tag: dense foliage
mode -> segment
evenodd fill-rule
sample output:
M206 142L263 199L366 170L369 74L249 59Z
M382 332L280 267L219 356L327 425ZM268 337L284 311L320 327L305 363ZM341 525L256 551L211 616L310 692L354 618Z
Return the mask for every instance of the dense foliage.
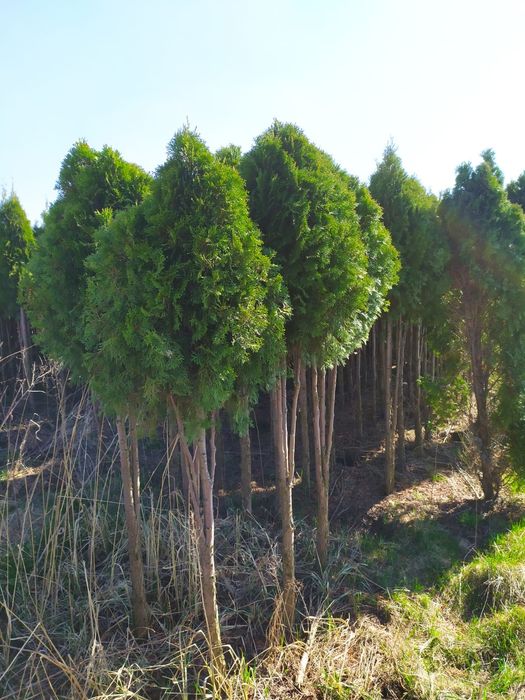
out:
M18 288L21 273L31 254L35 243L33 231L25 213L16 195L12 195L0 201L0 318L11 318L16 316Z
M80 140L63 160L57 184L58 197L45 213L36 238L15 195L0 202L0 347L22 358L24 382L0 367L5 422L16 419L24 391L46 393L47 373L37 380L24 313L17 305L22 298L43 351L69 369L75 384L87 384L72 421L66 410L74 395L57 369L61 391L56 403L62 447L47 445L46 459L67 464L67 499L75 500L77 433L91 430L97 453L93 497L78 499L83 516L89 511L91 535L77 532L83 553L64 575L72 592L99 580L99 552L118 548L122 579L132 579L129 600L137 639L180 624L188 599L199 625L204 617L209 664L205 684L216 697L223 693L227 661L222 640L241 624L232 612L221 630L219 606L249 581L223 583L235 567L221 549L219 575L215 563L215 518L241 504L245 514L263 515L267 552L254 562L259 596L245 616L259 620L258 637L287 638L301 613L330 600L339 606L358 569L330 549L341 533L330 533L330 521L340 520L359 491L357 472L384 473L387 494L421 467L431 444L433 461L439 459L431 431L454 430L479 478L486 502L498 497L504 469L525 474L525 174L506 187L492 152L484 152L480 165L461 164L454 188L437 198L405 171L394 146L388 145L368 187L342 169L296 126L275 121L246 154L232 144L212 154L201 137L185 127L170 141L166 160L151 177L107 146L98 152ZM108 485L115 477L107 462L115 444L116 423L128 550L120 563L120 544L98 531L97 492L102 468ZM393 547L393 562L387 558L389 544L374 535L360 549L378 545L375 575L406 582L399 562L407 553ZM424 524L410 515L404 535L407 547L441 547L442 523L434 520L428 539ZM49 579L51 557L34 547L28 555L28 580L38 566L43 587L60 587L59 575ZM7 437L7 452L17 445L16 469L41 439L28 430L23 440ZM252 526L252 518L234 515L236 526L221 536L217 549ZM261 599L276 605L272 616L257 617ZM295 537L296 499L304 516L300 537ZM252 469L253 415L259 464ZM280 525L267 497L275 489ZM58 524L64 511L47 500ZM197 564L180 563L194 547ZM2 588L10 596L14 583L8 574ZM404 598L390 608L401 619ZM172 526L177 517L185 533L175 536ZM141 480L147 473L148 498L141 491ZM88 617L96 627L98 601ZM315 470L315 491L310 480L310 457ZM485 628L473 624L479 644ZM521 616L512 612L511 625L521 624ZM53 525L44 537L60 537ZM145 445L153 445L154 467ZM369 592L366 573L360 591ZM458 543L451 561L460 561Z
M119 153L106 146L100 151L93 150L85 141L78 141L69 152L63 161L56 187L58 194L57 199L44 214L44 228L38 240L38 245L28 265L24 285L24 293L30 320L38 332L38 341L49 355L62 361L76 377L86 378L84 359L85 352L83 322L84 298L87 281L85 261L94 248L94 232L110 214L134 205L141 201L149 189L150 177L140 168L123 160Z

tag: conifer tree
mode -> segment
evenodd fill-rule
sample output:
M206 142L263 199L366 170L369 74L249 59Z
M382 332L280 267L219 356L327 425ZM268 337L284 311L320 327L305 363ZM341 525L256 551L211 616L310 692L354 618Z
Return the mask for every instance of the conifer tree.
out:
M458 329L463 333L465 351L469 359L472 391L475 397L477 416L473 427L479 450L481 483L485 498L493 499L500 489L501 474L494 461L493 442L496 431L502 430L509 440L514 457L523 460L512 447L523 444L523 397L525 320L523 316L525 305L525 217L520 207L510 202L503 185L503 176L495 161L493 151L482 153L482 162L475 168L469 163L458 166L455 187L444 195L440 208L440 212L451 253L449 267L453 283L458 293L457 316Z
M401 468L405 463L404 439L404 374L406 341L410 324L416 328L414 381L416 445L421 450L422 444L420 384L418 380L421 373L421 324L426 311L427 293L437 296L441 294L440 288L446 257L446 247L440 242L437 213L437 199L427 193L420 183L413 177L408 176L393 145L389 145L385 150L383 157L370 181L370 190L373 197L382 206L384 222L400 255L401 269L398 283L392 290L389 297L390 309L386 317L385 402L386 423L385 440L386 468L385 473L386 489L389 494L394 488L395 464L395 431L398 431L398 462ZM392 351L393 326L395 328L396 358L393 364ZM391 389L392 364L396 365L395 383Z
M44 215L44 228L38 239L38 245L27 267L28 272L23 281L25 302L31 322L37 331L37 341L50 356L63 362L75 378L85 377L82 316L87 279L84 262L94 248L94 232L104 221L109 212L114 213L141 202L148 191L151 179L140 167L126 162L118 152L106 146L100 151L93 149L84 141L78 141L63 160L56 186L58 193L57 198Z
M525 212L525 171L516 180L511 182L507 187L507 193L509 200L513 203L520 205Z
M292 623L295 609L294 538L292 504L297 410L302 364L311 364L316 479L318 491L318 554L323 567L327 561L329 468L332 444L337 364L362 341L360 315L366 315L374 283L367 273L368 261L357 212L356 195L341 172L329 157L309 142L302 132L293 125L276 123L257 139L253 148L241 161L241 171L247 183L252 216L261 229L265 243L275 254L289 292L292 312L286 327L287 358L282 359L294 373L294 388L288 425L285 378L279 383L273 393L274 434L276 440L277 478L283 534L282 544L285 609L288 624Z
M3 346L0 354L8 356L10 352L9 346L12 334L10 327L16 321L23 365L26 381L30 382L30 374L28 354L29 338L27 323L23 309L18 306L18 288L21 275L24 267L27 263L35 244L33 231L25 213L16 195L12 194L0 201L0 321L2 325L1 342Z
M109 222L114 214L140 202L148 192L151 178L140 168L123 160L118 152L106 146L100 152L90 148L87 143L80 141L74 145L63 161L57 184L58 196L44 216L44 229L38 239L38 245L28 264L23 281L23 293L30 317L38 332L37 339L47 353L67 366L76 381L90 378L87 363L89 357L86 324L86 295L91 269L85 262L95 248L95 233L99 227ZM138 635L145 635L150 621L146 599L140 545L140 497L136 413L129 412L129 436L125 431L126 414L117 416L117 420L132 583L132 605L134 628ZM112 276L118 268L118 264L115 269L107 271ZM103 370L98 368L102 377Z
M244 365L260 350L278 343L282 321L271 322L267 299L271 286L271 262L263 253L258 230L249 218L245 191L239 173L213 156L199 137L185 128L170 142L167 162L159 168L150 198L141 206L117 217L106 233L101 234L100 247L89 263L95 272L88 299L90 341L94 349L90 361L94 388L103 396L107 384L107 401L128 402L133 394L151 416L167 399L177 421L198 544L203 605L213 668L218 671L225 669L216 600L214 538L213 484L215 471L215 414L235 393ZM112 269L117 276L122 298L116 298L113 283L103 283ZM122 231L122 244L115 243L115 225ZM267 337L271 326L276 330L273 343ZM274 304L273 313L279 318L280 311Z

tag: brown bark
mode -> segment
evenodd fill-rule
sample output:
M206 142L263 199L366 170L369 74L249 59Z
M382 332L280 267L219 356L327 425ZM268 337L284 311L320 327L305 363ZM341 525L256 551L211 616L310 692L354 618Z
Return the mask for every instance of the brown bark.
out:
M376 349L377 341L377 324L375 324L372 329L372 336L371 340L372 344L372 418L375 423L377 416L377 347Z
M317 532L316 545L320 566L325 569L328 561L329 537L329 502L330 480L330 467L333 436L337 374L337 367L330 370L328 376L328 391L326 391L326 373L324 369L319 370L314 366L312 370L312 399L313 411L314 455L318 503L317 516Z
M170 396L170 402L175 413L178 427L184 467L186 473L195 529L197 538L199 557L201 594L207 631L207 637L213 673L220 676L225 673L226 667L222 645L216 593L216 576L214 550L214 531L213 486L216 468L215 417L213 415L210 439L210 455L208 459L205 428L201 429L194 445L194 452L192 456L185 434L184 425L180 412L173 396Z
M223 674L226 668L222 645L216 594L216 576L214 550L213 480L215 468L215 459L213 455L209 466L206 445L206 431L202 429L196 444L197 454L197 459L200 475L202 514L201 527L198 533L200 567L201 571L200 579L203 604L208 636L208 642L214 673ZM214 437L211 438L211 453L215 451Z
M302 469L304 482L309 491L311 487L311 474L310 451L310 443L308 419L308 392L306 376L306 366L301 366L301 373L299 403L301 430Z
M29 389L32 384L32 379L29 355L29 346L30 346L26 315L24 311L21 307L19 311L18 330L21 354L24 373L28 387Z
M363 436L363 418L362 395L362 363L361 350L358 350L356 360L356 387L357 409L357 422L358 434L361 439Z
M133 494L133 499L137 520L140 524L140 470L138 440L136 418L131 412L128 419L129 427L129 439L130 469Z
M139 637L145 637L148 632L150 617L150 611L146 599L144 576L141 548L140 522L137 517L137 511L134 500L134 490L132 480L132 472L130 462L130 451L124 423L121 417L117 417L117 429L119 445L121 471L123 487L125 516L128 538L128 546L131 582L131 603L133 619L133 627L135 634Z
M288 443L288 430L286 392L286 376L279 378L271 392L273 407L274 438L276 457L276 483L282 530L283 601L284 621L285 626L289 631L294 623L296 602L295 559L295 536L293 516L292 497L294 470L295 441L297 413L300 390L300 379L301 361L297 355L294 359L294 391L290 419L290 438Z
M251 443L249 428L247 429L246 434L239 436L241 457L241 497L242 509L247 513L252 514L252 468Z
M405 436L405 428L404 375L405 353L406 329L406 324L400 319L398 327L398 350L396 384L396 394L397 418L396 425L398 437L397 446L397 462L400 469L405 469L406 465Z
M469 343L472 382L476 404L477 416L474 428L478 443L481 467L481 483L485 499L492 500L497 494L499 490L499 477L496 472L492 454L490 424L487 405L488 397L489 375L485 360L485 352L482 339L482 330L481 311L472 310L470 314L466 314L466 327Z
M421 331L421 320L417 323L414 344L414 354L415 358L414 369L414 411L415 433L415 445L418 456L422 456L423 452L423 439L422 418L421 395L421 387L420 383L421 375L422 334Z
M385 479L386 493L389 494L393 492L395 479L394 447L393 442L394 442L392 412L392 394L391 389L392 367L392 322L389 316L386 322L385 366L384 367L385 401Z

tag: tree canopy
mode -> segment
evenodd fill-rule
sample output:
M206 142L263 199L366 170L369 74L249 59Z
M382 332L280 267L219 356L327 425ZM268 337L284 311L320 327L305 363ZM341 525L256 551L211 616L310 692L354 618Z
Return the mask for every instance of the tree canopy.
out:
M62 163L56 187L58 194L56 200L44 215L44 229L38 239L38 245L28 265L28 273L24 280L24 292L31 321L38 332L37 340L52 357L62 360L75 377L85 377L83 311L87 279L85 261L94 248L94 231L114 213L139 203L149 190L151 178L140 167L126 162L118 152L106 146L99 152L82 140L73 146Z
M25 213L16 195L12 194L0 201L0 317L5 319L14 317L17 309L18 286L23 266L27 263L35 244L33 231Z
M367 272L367 252L361 235L356 196L329 156L313 145L295 125L275 123L257 139L254 146L241 162L240 169L246 181L250 197L250 209L252 216L261 229L266 246L275 253L275 260L282 271L289 293L292 313L286 327L287 347L293 351L298 350L303 356L315 357L317 362L333 364L346 357L353 348L346 346L351 334L339 332L349 327L349 321L367 309L369 294L374 284Z

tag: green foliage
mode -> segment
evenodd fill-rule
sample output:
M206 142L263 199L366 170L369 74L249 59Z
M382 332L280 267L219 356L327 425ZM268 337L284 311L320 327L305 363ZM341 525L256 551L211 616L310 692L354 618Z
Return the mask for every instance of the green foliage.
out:
M89 287L87 319L93 386L112 410L132 397L145 398L151 406L163 403L168 393L175 395L191 428L201 424L211 412L221 407L233 392L239 371L248 360L263 347L270 320L267 299L279 282L271 270L270 260L263 253L259 234L248 214L246 194L239 173L213 156L199 137L185 128L171 141L167 162L158 169L151 195L142 206L121 215L97 234L97 250L87 263L95 277ZM278 317L281 312L277 304L271 312ZM111 271L118 277L116 282L109 280ZM118 299L115 295L116 284L121 291ZM278 344L279 324L276 320L275 325ZM119 379L129 370L128 378ZM120 245L112 241L117 235Z
M448 253L440 234L437 212L438 200L426 191L416 178L408 176L393 145L388 145L382 159L370 181L370 190L373 197L382 206L384 223L400 256L401 270L398 283L391 291L392 312L413 321L432 316L429 310L445 291L447 282L443 273Z
M430 428L437 429L452 424L466 414L471 396L469 384L462 375L451 372L442 373L433 380L429 375L420 377L419 382L422 388L426 403L430 410Z
M525 216L521 209L510 202L503 186L501 172L495 164L493 152L487 151L477 169L466 163L458 168L455 188L444 195L440 210L444 230L451 250L450 269L458 294L457 312L463 324L473 312L482 327L481 336L483 363L492 383L498 387L497 403L492 407L492 424L507 436L510 455L517 470L525 469L525 321Z
M240 147L231 143L229 146L223 147L218 150L215 155L218 160L223 163L237 169L239 168L242 156L242 152Z
M109 413L124 413L130 404L137 410L143 407L156 418L158 408L159 396L176 376L178 390L186 390L188 382L179 348L168 341L160 322L167 308L158 281L164 269L165 258L160 247L156 247L147 232L143 208L136 206L120 213L95 232L95 251L86 261L89 276L84 314L86 357L92 387Z
M525 172L519 176L517 180L510 183L507 188L507 194L509 199L512 203L520 205L523 210L525 210Z
M12 194L11 196L0 200L0 317L5 319L14 317L17 309L17 298L19 281L22 270L28 259L34 246L34 236L31 226L23 209L16 195Z
M123 160L118 152L106 146L100 151L93 150L85 141L78 141L68 153L62 164L57 184L58 196L44 216L44 229L38 237L38 245L28 265L28 273L24 278L24 296L31 322L38 332L37 340L51 356L64 362L76 377L85 376L83 314L87 278L85 260L94 251L94 232L102 224L106 223L112 214L141 202L149 189L151 179L142 169Z
M370 325L367 317L380 302L381 286L369 274L377 263L393 271L395 263L388 264L388 241L363 190L349 180L327 155L311 144L295 125L275 123L256 140L254 147L241 161L240 169L250 193L250 209L252 216L261 229L265 243L275 254L275 261L280 267L288 289L292 311L286 330L288 351L298 351L320 364L336 364L348 356L363 340L365 326ZM382 253L378 251L376 260L369 261L358 214L358 195L363 214L364 227L369 237L383 243Z

